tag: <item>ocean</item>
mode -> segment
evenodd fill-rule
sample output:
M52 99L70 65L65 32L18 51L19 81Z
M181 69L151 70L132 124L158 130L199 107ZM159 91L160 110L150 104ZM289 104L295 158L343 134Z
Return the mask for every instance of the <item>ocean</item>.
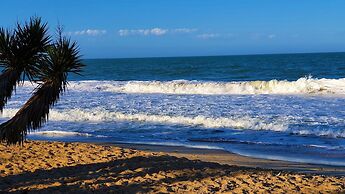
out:
M71 75L68 90L49 114L49 122L41 129L28 135L27 139L94 142L124 142L129 143L182 146L224 150L246 156L300 162L345 166L345 53L318 53L308 54L254 55L232 56L192 57L120 59L84 59L86 66L82 76ZM22 86L18 87L16 93L9 102L0 118L0 123L14 115L30 96L35 85L25 82Z

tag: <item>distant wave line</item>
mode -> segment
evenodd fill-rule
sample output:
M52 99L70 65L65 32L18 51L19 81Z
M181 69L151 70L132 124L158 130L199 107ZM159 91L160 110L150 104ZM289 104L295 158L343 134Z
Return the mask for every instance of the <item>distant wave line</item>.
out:
M68 87L70 91L106 92L121 93L135 93L152 94L156 93L165 94L181 94L214 95L242 95L265 94L293 95L306 94L317 95L315 94L328 95L345 95L345 78L337 79L327 79L325 78L319 79L307 77L303 77L295 81L278 80L262 81L250 81L228 82L200 81L177 80L171 81L99 81L95 80L83 81L72 81ZM25 81L24 86L27 87L35 87L31 84Z

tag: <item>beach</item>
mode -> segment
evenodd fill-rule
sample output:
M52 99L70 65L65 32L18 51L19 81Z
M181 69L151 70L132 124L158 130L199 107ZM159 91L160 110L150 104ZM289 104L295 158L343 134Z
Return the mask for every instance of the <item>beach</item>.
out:
M244 56L190 57L130 59L84 59L87 74L83 77L72 77L67 90L56 105L49 111L49 121L38 130L30 131L23 146L0 146L0 190L6 193L216 193L345 193L345 92L344 88L345 80L336 69L342 68L345 53L322 53L315 54L258 55ZM27 100L36 86L25 80L4 109L0 117L1 124L13 117ZM324 64L330 62L335 65L333 69L324 69ZM308 67L308 71L317 77L307 76L304 67ZM297 70L286 72L290 68Z
M290 166L285 162L272 161L268 164L266 160L237 156L225 155L221 152L205 152L201 150L184 149L177 147L168 148L166 147L133 145L129 144L106 145L87 143L76 143L37 141L27 141L21 146L10 146L0 145L0 191L7 193L124 193L213 193L217 192L250 193L338 193L345 192L345 177L340 175L345 169L341 167L333 168L338 174L333 171L331 167L320 167L304 164L299 164L299 168L317 171L304 173L294 165ZM256 162L261 167L266 166L276 169L260 168L254 168ZM223 158L223 162L216 162ZM285 164L286 168L279 168Z
M345 113L344 109L345 99L345 79L338 69L343 68L345 53L317 53L311 54L260 55L240 56L181 57L163 58L115 59L85 59L85 75L81 76L72 75L66 92L49 112L49 121L38 130L28 132L28 139L33 140L92 142L114 142L192 147L224 150L236 154L258 158L339 166L345 166ZM5 122L14 116L22 105L30 98L31 92L38 86L27 81L23 82L4 109L0 117L0 123ZM332 68L326 68L325 64L332 64Z
M292 162L314 163L320 165L345 166L345 113L344 109L345 99L345 77L337 70L343 68L345 53L316 53L314 54L294 54L272 55L187 57L123 59L85 59L85 75L79 76L71 75L67 90L49 112L49 121L38 130L31 131L28 135L28 140L42 140L72 142L114 142L199 148L216 149L251 157ZM13 117L28 99L37 85L24 80L0 115L0 123L4 123ZM332 64L332 68L326 68L325 64Z
M233 193L237 194L296 193L313 194L328 193L345 194L345 29L343 24L345 1L312 1L280 2L272 0L264 1L199 1L195 0L183 1L104 1L100 2L88 0L62 1L54 4L37 1L12 0L2 4L3 9L0 17L0 193L35 194L172 193Z

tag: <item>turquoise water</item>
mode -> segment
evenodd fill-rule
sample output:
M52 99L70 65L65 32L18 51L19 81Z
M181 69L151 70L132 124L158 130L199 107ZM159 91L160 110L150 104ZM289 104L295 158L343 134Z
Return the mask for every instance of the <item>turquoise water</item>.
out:
M29 139L42 139L72 141L124 142L199 147L214 149L221 149L248 156L293 161L345 166L345 53L321 53L313 54L262 55L240 56L194 57L127 59L84 59L86 66L83 77L72 76L68 91L51 112L48 123L39 131L29 134ZM24 87L19 87L17 93L9 103L0 119L4 121L13 115L29 96L35 86L25 82Z

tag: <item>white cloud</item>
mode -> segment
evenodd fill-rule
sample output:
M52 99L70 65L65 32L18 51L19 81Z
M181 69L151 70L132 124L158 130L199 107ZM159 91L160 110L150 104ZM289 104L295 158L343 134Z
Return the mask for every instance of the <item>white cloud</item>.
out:
M276 38L276 34L269 34L267 37L270 39Z
M156 27L155 28L145 29L122 29L118 30L118 34L121 36L132 36L136 35L149 36L149 35L154 36L160 36L165 35L171 33L192 33L198 30L194 28L181 28L171 29L167 29Z
M68 32L69 35L78 35L83 36L81 35L96 36L103 35L107 33L107 31L106 30L94 29L88 29L84 30L76 31L72 32Z
M119 35L122 36L128 36L130 32L128 31L130 30L124 29L120 29L118 32Z
M168 31L167 29L156 28L152 28L154 29L151 29L150 33L154 35L157 35L158 36L166 34Z
M216 33L203 33L205 34L201 34L197 35L197 38L204 39L210 39L220 37L220 34Z
M198 29L194 28L178 28L171 30L176 33L192 33L198 31Z
M145 35L145 36L149 35L151 30L147 29L141 29L137 30L131 30L130 32L133 34L138 34Z
M151 29L120 29L118 32L119 35L122 36L140 35L146 36L150 35L159 36L164 35L170 30L166 29L158 28L153 28Z

